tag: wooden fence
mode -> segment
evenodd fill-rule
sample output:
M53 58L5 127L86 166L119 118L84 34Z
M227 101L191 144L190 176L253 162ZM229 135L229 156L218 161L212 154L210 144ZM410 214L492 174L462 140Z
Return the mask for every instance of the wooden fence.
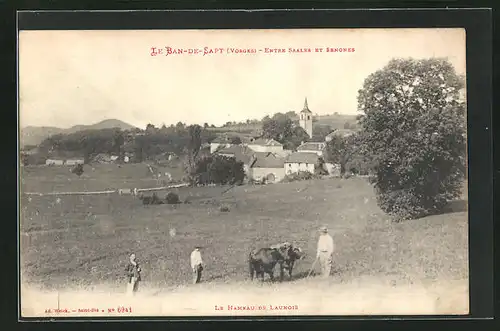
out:
M21 194L32 196L49 196L72 195L93 195L118 194L122 195L131 194L135 194L135 192L145 192L165 190L167 189L185 187L190 185L186 183L181 183L183 184L178 184L174 185L158 187L151 188L135 189L125 188L127 189L119 189L100 191L92 191L70 192L47 192L43 193L39 192L24 192Z

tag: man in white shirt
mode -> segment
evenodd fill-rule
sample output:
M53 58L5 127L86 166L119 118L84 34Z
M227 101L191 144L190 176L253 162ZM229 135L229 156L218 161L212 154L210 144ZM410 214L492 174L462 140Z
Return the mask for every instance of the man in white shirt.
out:
M194 251L192 252L190 257L191 263L191 267L193 271L193 284L199 283L200 282L203 268L203 263L200 250L201 247L197 246L196 246Z
M321 271L321 275L326 278L329 277L332 265L332 256L334 249L334 244L333 239L328 233L328 229L324 226L319 229L321 233L318 241L317 250L317 258L320 265Z

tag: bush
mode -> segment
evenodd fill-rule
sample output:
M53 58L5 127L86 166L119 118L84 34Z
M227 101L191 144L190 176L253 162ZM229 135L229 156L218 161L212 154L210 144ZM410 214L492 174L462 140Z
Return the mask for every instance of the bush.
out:
M78 164L72 169L72 173L76 174L77 176L81 176L84 172L83 166L82 164Z
M290 174L285 177L285 181L288 182L298 181L309 180L310 180L316 177L311 173L307 171L298 171L300 172Z
M220 211L223 212L229 212L230 210L228 206L220 206Z
M219 184L223 185L228 184L238 184L243 182L245 177L243 162L238 161L234 158L230 158L216 155L218 156L209 156L201 158L197 161L195 166L189 177L189 182L195 185L199 184L203 185L212 184Z
M180 203L179 195L173 192L168 192L165 199L168 205L169 204L176 204Z
M369 156L372 176L370 180L375 187L379 206L387 213L393 215L398 219L411 219L442 211L448 201L459 196L465 175L466 144L465 125L465 104L460 97L460 91L464 86L464 79L457 75L449 61L441 59L417 60L400 60L391 61L386 67L369 76L364 82L363 89L359 91L358 102L359 109L365 113L360 120L364 145Z

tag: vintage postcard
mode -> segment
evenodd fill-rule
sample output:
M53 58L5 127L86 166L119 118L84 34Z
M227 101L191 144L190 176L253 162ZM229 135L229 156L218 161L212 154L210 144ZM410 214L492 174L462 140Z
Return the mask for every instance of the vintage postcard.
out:
M25 30L19 32L20 214L19 220L21 317L252 316L296 316L469 314L469 296L466 125L466 49L464 29L391 29L181 30Z

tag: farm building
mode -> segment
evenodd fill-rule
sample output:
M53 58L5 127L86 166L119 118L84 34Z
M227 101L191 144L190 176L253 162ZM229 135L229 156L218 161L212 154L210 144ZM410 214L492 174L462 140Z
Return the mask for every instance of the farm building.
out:
M222 148L227 148L231 146L229 138L224 136L225 137L218 137L214 139L214 140L210 142L210 153L212 154L216 152L218 150Z
M65 160L61 159L58 159L50 158L45 161L46 166L47 165L63 165L65 164Z
M65 160L65 165L72 166L79 164L84 164L84 159L82 158L72 158L74 159L69 159Z
M277 141L273 139L268 139L258 138L248 143L248 147L254 151L256 152L273 153L279 153L284 150L283 149L283 145Z
M297 152L302 153L314 153L322 157L324 154L326 146L326 142L307 142L302 144L297 148Z
M317 153L307 152L297 152L292 154L287 157L284 163L285 173L288 175L293 173L297 173L301 171L306 171L314 174L317 165L318 165L320 158Z
M271 183L281 181L285 177L284 164L285 159L273 153L267 152L255 152L252 157L248 166L249 169L248 174L248 178L256 181L260 181L264 180Z
M230 147L224 148L217 151L216 150L216 154L227 157L233 157L238 161L243 162L245 174L246 174L248 178L249 164L252 159L254 152L245 146L239 145L231 145Z

